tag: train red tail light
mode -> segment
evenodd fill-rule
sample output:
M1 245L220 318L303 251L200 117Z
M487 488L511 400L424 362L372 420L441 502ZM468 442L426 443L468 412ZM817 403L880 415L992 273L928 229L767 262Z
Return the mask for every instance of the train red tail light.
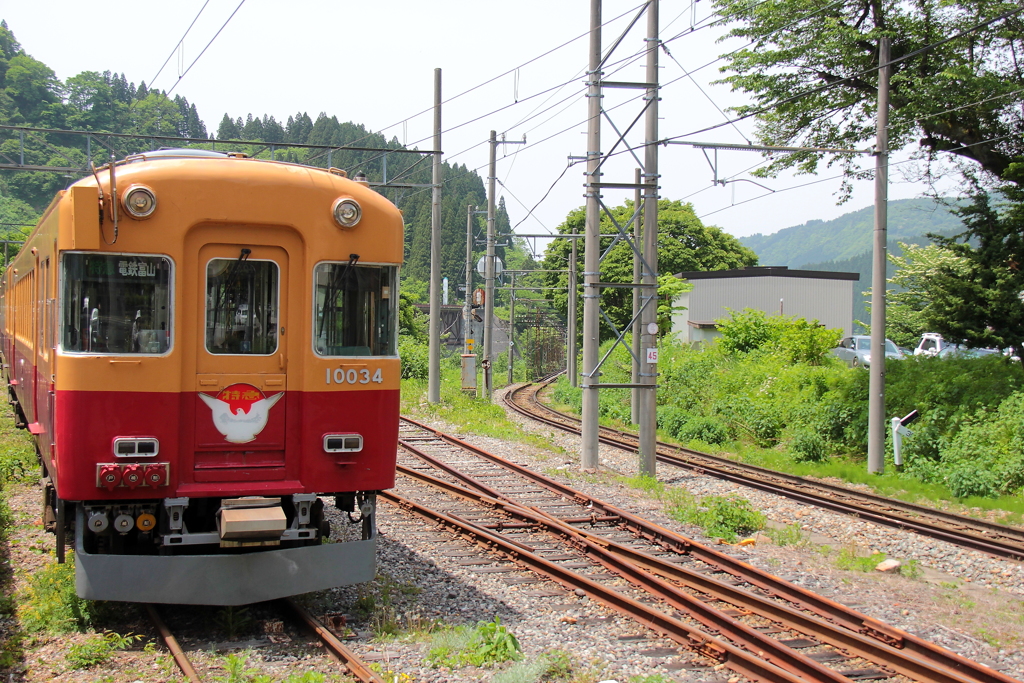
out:
M100 466L98 477L99 485L111 491L122 483L122 471L119 465L113 464L109 464Z
M138 464L132 464L125 467L123 471L122 481L128 488L133 489L142 483L144 475L143 466Z
M165 464L161 463L147 465L145 468L144 480L147 485L153 487L165 486L167 482L167 468Z

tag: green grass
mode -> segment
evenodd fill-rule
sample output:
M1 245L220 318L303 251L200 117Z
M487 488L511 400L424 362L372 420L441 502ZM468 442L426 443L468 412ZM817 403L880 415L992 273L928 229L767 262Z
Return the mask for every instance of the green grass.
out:
M855 551L851 549L842 549L836 561L836 566L841 569L864 572L867 573L873 571L878 564L888 558L884 553L873 553L869 556L863 556L857 555Z
M1018 525L1024 524L1024 496L976 497L958 499L943 484L927 483L911 477L902 477L889 462L886 473L880 475L867 472L866 460L848 457L834 457L821 462L796 462L791 452L777 448L763 448L743 442L730 442L719 445L709 445L698 442L683 443L659 429L656 437L665 443L683 446L775 471L798 476L824 479L833 478L852 484L868 485L876 494L913 503L926 504L943 503L962 514L977 514L971 508L1005 513L998 521L1003 524ZM636 427L602 416L599 420L603 426L636 431ZM557 410L580 416L569 404L549 404Z
M436 621L423 617L415 608L401 613L400 606L416 595L421 591L420 587L411 583L402 583L385 574L378 574L372 582L361 585L359 596L353 604L351 610L357 618L368 623L377 640L389 640L401 635L420 635L427 634L437 629L438 625Z
M78 597L75 588L75 571L73 557L69 555L65 564L50 563L30 576L28 591L24 601L19 610L21 625L27 631L57 635L72 632L86 628L96 620L98 604Z
M436 634L430 646L426 660L432 667L460 668L464 666L489 667L508 661L515 661L522 658L521 648L515 635L502 624L499 617L490 622L480 622L473 628L459 627Z
M449 367L443 362L440 392L441 403L432 404L427 401L427 381L411 379L401 380L401 409L403 414L414 418L427 417L441 419L474 434L519 442L554 452L564 451L545 438L523 430L520 426L508 419L503 408L497 403L493 404L461 390L461 374L457 368Z
M872 488L877 494L913 503L928 502L944 502L960 508L976 508L1010 513L1000 521L1010 524L1024 523L1024 496L1003 496L996 498L972 497L964 499L956 499L947 487L940 484L926 483L912 477L903 477L890 466L884 474L872 474L867 471L866 462L847 458L833 458L823 462L794 462L786 452L740 444L730 444L732 453L722 454L745 463L802 477L825 478L835 478L853 484L863 484Z
M115 632L108 632L101 635L95 634L87 638L84 642L71 644L65 656L66 663L73 669L83 669L107 662L115 652L128 649L137 641L141 640L142 636L133 634L121 635Z
M709 537L718 537L730 543L736 542L740 535L763 529L767 520L766 516L753 508L748 500L735 496L716 496L696 497L681 488L668 487L654 478L642 475L634 477L624 477L619 480L627 486L644 492L652 498L664 501L666 514L678 521L701 527Z
M0 574L0 585L4 591L0 604L0 612L7 616L17 612L17 602L13 594L13 576L10 549L10 531L15 522L7 500L7 491L11 483L28 481L38 476L39 468L34 445L26 431L15 428L12 414L9 409L0 416L0 559L4 560L3 570ZM12 629L0 643L0 669L10 670L23 660L25 635L23 627Z
M793 523L783 527L767 527L762 530L762 533L772 540L774 544L781 547L788 546L802 546L810 542L807 536L801 529L799 523Z

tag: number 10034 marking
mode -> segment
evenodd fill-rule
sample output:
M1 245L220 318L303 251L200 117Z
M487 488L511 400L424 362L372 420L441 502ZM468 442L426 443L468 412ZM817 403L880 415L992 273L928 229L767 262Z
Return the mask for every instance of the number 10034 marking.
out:
M326 382L328 385L332 383L339 384L367 384L371 382L378 383L382 383L383 381L381 368L377 368L371 376L370 370L364 368L360 369L350 368L351 369L338 368L333 370L327 367L326 374Z

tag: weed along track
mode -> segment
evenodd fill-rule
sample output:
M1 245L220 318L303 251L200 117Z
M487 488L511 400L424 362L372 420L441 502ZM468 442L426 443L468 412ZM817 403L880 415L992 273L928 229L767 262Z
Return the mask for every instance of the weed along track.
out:
M658 441L657 458L660 462L789 498L799 502L859 517L864 520L911 531L963 547L1014 560L1024 560L1024 529L992 523L925 507L777 472ZM528 418L570 433L579 434L581 421L574 417L557 411L539 402L537 394L547 384L535 383L512 388L502 398L509 407ZM639 447L636 434L600 427L599 440L602 444L635 453Z
M1014 679L753 567L732 555L714 550L576 490L419 423L404 418L400 430L399 478L395 490L385 493L383 499L408 513L445 529L478 550L462 552L481 571L504 576L511 592L532 584L527 571L558 584L550 596L583 595L669 640L680 654L678 663L698 679L724 667L740 678L762 681L828 681L875 680L939 682L1012 683Z

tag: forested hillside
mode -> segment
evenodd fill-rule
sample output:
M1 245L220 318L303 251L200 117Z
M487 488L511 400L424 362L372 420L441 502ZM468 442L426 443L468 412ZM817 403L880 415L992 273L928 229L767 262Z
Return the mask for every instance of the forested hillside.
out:
M869 322L869 306L870 296L866 294L871 286L873 275L873 253L870 249L858 255L847 259L805 264L799 267L804 269L840 272L853 272L858 273L860 277L853 285L853 315L854 319L865 323ZM889 239L887 247L887 253L892 256L900 257L904 254L899 244L926 245L931 243L927 237L920 236L901 240ZM887 279L895 273L895 265L890 261L887 265Z
M767 235L757 234L740 238L741 243L757 253L761 264L800 267L805 264L856 259L872 248L873 230L873 205L828 221L814 220ZM890 201L888 208L888 239L906 242L929 233L948 235L961 231L963 227L961 219L949 212L948 208L931 199L918 198Z
M84 72L61 81L52 69L26 52L4 21L0 23L0 124L66 131L86 131L94 135L29 131L21 138L17 130L0 130L0 163L15 164L23 152L25 165L86 169L90 160L99 166L110 159L161 147L190 146L245 152L249 155L323 167L331 166L364 173L371 182L388 181L406 186L380 190L404 211L406 226L406 260L403 277L426 282L430 269L431 159L427 156L402 152L399 141L367 130L365 126L322 112L314 118L302 110L280 122L270 115L222 116L215 132L208 129L195 104L179 93L170 98L162 91L149 89L144 82L136 85L114 71ZM459 284L465 279L466 206L470 204L485 208L486 194L482 179L473 169L444 163L442 201L442 275ZM0 237L17 240L29 229L56 193L85 173L7 170L0 174ZM279 143L395 150L390 152L270 147ZM506 257L504 246L498 248L498 255L518 266L529 258L518 241ZM496 226L499 236L511 231L503 199L497 210ZM342 113L342 117L359 117L358 109ZM223 140L242 140L261 144L227 143ZM480 218L477 236L482 242L483 222ZM124 134L138 137L112 137L103 133Z

